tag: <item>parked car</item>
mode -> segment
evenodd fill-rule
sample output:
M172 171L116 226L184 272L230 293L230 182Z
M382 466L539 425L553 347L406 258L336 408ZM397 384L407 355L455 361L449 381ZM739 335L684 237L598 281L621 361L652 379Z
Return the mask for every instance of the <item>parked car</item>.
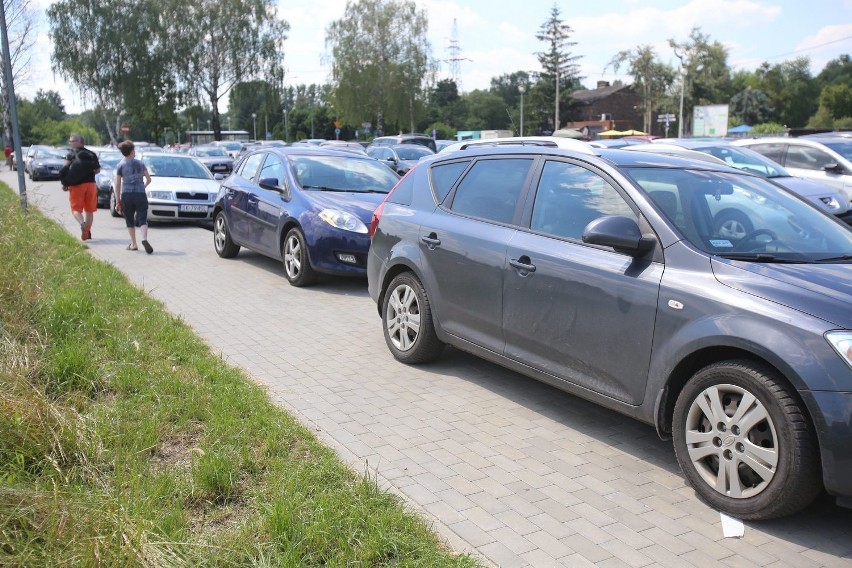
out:
M16 172L18 168L17 159L17 152L13 151L11 155L12 163L12 169ZM25 159L30 147L31 146L22 146L21 152L22 162L25 162Z
M224 141L215 141L210 144L221 147L225 148L225 149L229 156L235 160L241 156L243 148L243 144L241 142L232 140L228 140Z
M824 488L843 505L852 507L852 278L852 229L764 178L722 164L621 150L480 144L426 159L401 180L374 213L367 267L369 293L377 305L387 346L395 359L413 365L438 359L446 343L655 426L662 437L672 437L675 454L689 484L710 506L740 519L766 519L790 514L808 505ZM745 195L785 217L785 228L756 230L735 240L715 232L711 208L729 207L749 216Z
M50 149L54 147L44 145L32 145L25 148L25 152L22 153L23 165L24 170L25 174L30 175L30 163L37 151L42 150Z
M370 146L389 146L403 144L413 144L427 147L433 152L437 152L436 144L433 138L424 134L402 134L391 136L381 136L373 139Z
M366 150L360 143L356 142L329 140L319 144L319 147L352 152L361 155L366 155Z
M630 151L646 151L664 153L672 153L673 150L688 149L708 154L733 167L746 170L767 178L806 199L822 210L852 225L852 208L842 195L828 185L813 180L791 176L781 165L746 147L735 146L726 141L716 140L669 139L664 143L645 144L639 147L629 147ZM754 228L742 227L743 233L748 232Z
M367 227L373 211L399 178L385 166L366 156L303 145L280 148L266 148L254 151L239 162L233 174L223 182L214 209L214 244L217 254L224 258L234 257L244 247L282 261L286 278L293 286L306 286L315 282L319 273L364 277L369 240Z
M167 153L147 153L141 154L141 159L145 164L152 179L146 190L149 203L148 214L149 221L212 221L213 206L219 189L220 183L206 167L194 157L183 154ZM112 194L110 209L115 216L115 195Z
M65 163L66 151L62 149L44 146L41 146L34 149L30 157L27 167L29 174L29 178L33 181L44 180L59 179L59 173Z
M97 189L98 207L106 208L110 206L113 189L115 174L115 169L121 160L123 160L123 156L120 152L108 149L104 149L97 152L98 156L98 160L101 167L100 172L96 174L95 181ZM112 209L114 216L120 216Z
M400 144L392 146L372 146L367 149L367 155L384 163L398 174L403 175L416 165L420 159L434 154L434 152L427 147L411 144Z
M444 148L456 142L456 140L439 139L434 141L436 146L435 151L440 152Z
M230 156L224 148L210 145L202 145L190 148L187 152L188 155L195 157L213 173L227 175L233 170L234 159Z
M733 144L751 149L784 166L792 175L812 179L830 185L842 194L848 202L852 201L852 139L842 136L809 135L796 138L776 137L736 140Z
M643 145L649 143L649 140L633 139L626 139L620 138L618 139L607 139L593 140L588 142L591 146L601 148L620 148L635 145Z

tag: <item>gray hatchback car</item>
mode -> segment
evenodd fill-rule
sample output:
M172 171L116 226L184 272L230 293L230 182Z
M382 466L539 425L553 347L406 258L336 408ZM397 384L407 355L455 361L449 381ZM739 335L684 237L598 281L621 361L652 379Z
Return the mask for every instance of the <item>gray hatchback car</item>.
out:
M702 500L725 513L744 519L766 519L790 514L808 505L824 488L844 506L852 505L852 267L852 232L850 228L763 178L719 164L619 150L598 150L578 142L571 148L518 143L495 146L481 143L423 160L401 180L373 216L368 267L368 291L378 306L386 342L394 358L413 365L439 358L445 343L656 426L662 437L671 437L682 472ZM732 211L754 218L754 231L735 239L717 232L715 219Z

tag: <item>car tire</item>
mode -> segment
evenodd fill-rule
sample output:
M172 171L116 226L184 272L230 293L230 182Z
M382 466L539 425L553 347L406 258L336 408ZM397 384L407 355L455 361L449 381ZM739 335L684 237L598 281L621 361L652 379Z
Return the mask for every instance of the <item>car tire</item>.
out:
M282 248L282 257L284 268L285 276L291 285L298 287L308 286L314 283L317 279L316 274L311 265L305 238L300 229L294 227L290 229L285 238Z
M383 296L382 311L382 321L385 340L391 352L396 359L406 364L421 364L433 361L441 355L444 345L438 338L435 330L431 312L431 306L424 287L417 277L408 271L395 277L391 282Z
M213 227L214 247L218 255L222 258L233 258L240 252L240 246L233 242L229 230L226 218L224 212L220 211L216 216L213 223Z
M118 212L117 207L117 200L114 192L110 191L109 205L110 213L112 217L118 218L124 216Z
M752 222L746 215L739 211L733 210L723 210L716 215L714 219L714 231L717 236L730 239L734 241L740 241L745 236L750 234L755 230Z
M794 513L811 503L822 490L818 447L813 427L793 389L770 367L750 361L726 361L710 365L697 372L687 383L679 395L674 409L673 424L673 446L680 466L690 484L702 500L715 509L738 518L752 520L770 519ZM739 408L744 401L748 408Z

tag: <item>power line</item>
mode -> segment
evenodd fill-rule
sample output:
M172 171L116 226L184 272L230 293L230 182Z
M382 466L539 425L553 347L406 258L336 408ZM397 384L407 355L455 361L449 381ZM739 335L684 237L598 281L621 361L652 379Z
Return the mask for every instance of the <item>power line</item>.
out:
M761 62L797 54L840 42L852 40L852 36L845 37L808 47L777 55L760 58L753 58L731 66L732 68L736 66L745 66L756 62L759 63Z

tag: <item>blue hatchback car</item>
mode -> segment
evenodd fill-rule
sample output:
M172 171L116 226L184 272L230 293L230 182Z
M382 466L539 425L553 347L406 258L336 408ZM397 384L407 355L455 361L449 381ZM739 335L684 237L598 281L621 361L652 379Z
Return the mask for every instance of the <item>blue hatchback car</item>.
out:
M766 179L725 165L622 150L597 150L577 141L571 148L520 139L505 142L475 141L418 163L375 211L368 267L368 290L377 304L386 343L393 356L406 364L433 362L448 344L655 426L661 436L673 438L675 454L685 476L700 497L716 509L744 519L766 519L792 513L809 504L824 488L844 506L852 504L852 230L835 218ZM755 228L746 234L732 235L720 221L736 213Z
M268 147L259 149L244 156L221 186L214 208L214 246L219 257L232 258L244 247L283 261L286 277L293 286L306 286L315 282L318 274L366 276L366 257L369 246L368 227L374 209L400 178L375 159L346 152L304 146L300 147Z

